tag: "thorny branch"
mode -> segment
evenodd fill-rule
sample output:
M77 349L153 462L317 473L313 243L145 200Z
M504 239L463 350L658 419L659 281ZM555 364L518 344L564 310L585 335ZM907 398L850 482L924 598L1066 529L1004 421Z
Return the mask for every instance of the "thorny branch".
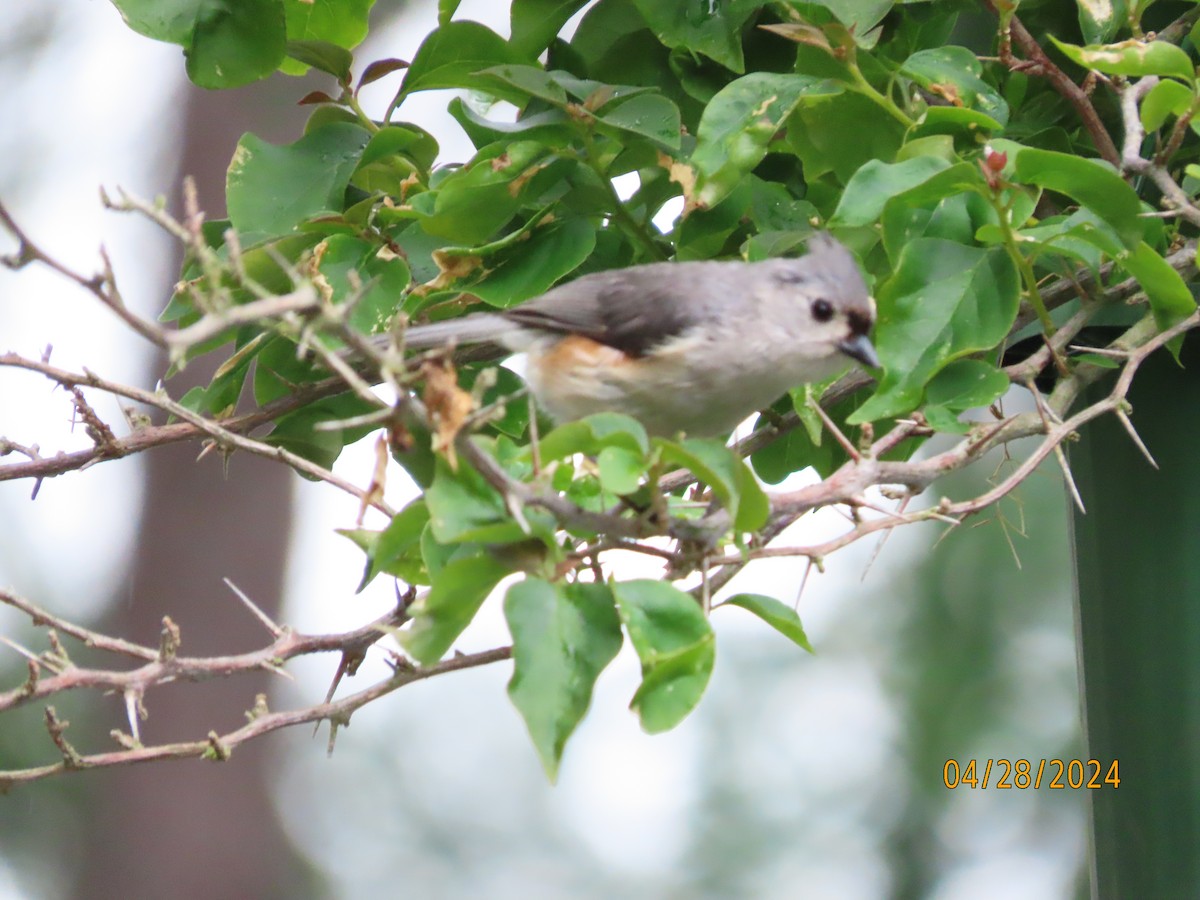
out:
M100 253L103 266L101 273L88 277L81 275L47 254L29 238L0 202L0 223L19 241L17 253L0 257L0 264L15 269L36 262L46 266L90 293L122 319L137 334L157 346L166 346L163 332L156 325L141 318L127 308L118 288L107 254L102 248Z
M294 395L232 421L233 427L194 412L160 391L150 391L109 381L87 371L75 373L9 352L0 355L0 367L22 369L42 374L58 385L72 389L90 387L113 396L135 401L184 421L186 426L173 423L157 426L139 426L126 438L118 439L107 429L103 440L94 438L95 445L91 450L45 458L30 450L28 462L0 466L0 480L31 478L39 479L88 465L99 460L117 458L157 446L207 436L210 444L224 451L241 450L281 462L301 473L326 482L362 500L366 499L364 491L329 470L283 448L248 437L243 433L258 425L273 421L284 412L297 408L324 393L318 388L302 392L306 399L302 401ZM369 499L370 503L389 516L395 512L379 499ZM344 384L337 384L337 393L345 390Z
M275 628L274 641L256 651L233 656L192 658L178 655L179 631L169 619L164 620L164 643L158 648L144 647L75 625L51 614L8 591L0 590L0 601L27 614L35 623L49 627L51 649L38 654L5 639L28 660L28 676L21 686L0 694L0 713L82 688L120 693L126 700L130 731L111 733L120 750L90 754L81 753L66 742L67 723L49 706L46 712L47 731L62 758L56 763L19 770L0 771L0 795L15 786L72 771L126 765L158 759L206 758L224 760L241 744L282 728L325 721L331 722L331 750L335 727L347 724L354 711L406 685L441 674L482 666L509 658L511 648L503 647L472 654L457 655L430 667L416 667L392 653L393 675L343 697L291 711L271 711L260 695L244 726L224 734L210 731L205 739L144 747L139 737L138 714L147 691L177 681L198 681L263 670L279 672L286 661L315 653L339 652L344 659L356 659L405 620L404 606L358 629L341 634L303 635L284 627ZM87 645L142 663L132 670L92 669L75 666L56 636L60 631Z
M622 506L603 512L580 508L539 477L527 482L511 477L465 428L447 434L460 459L475 468L504 499L516 522L524 522L526 508L544 508L564 527L601 535L570 556L581 570L603 578L599 555L610 550L632 551L661 559L672 578L700 571L704 581L694 592L706 601L751 560L782 555L806 557L811 568L850 543L910 523L935 521L954 526L990 507L1013 490L1052 454L1063 464L1062 445L1094 418L1115 414L1141 448L1125 400L1137 369L1152 352L1200 324L1198 312L1162 331L1148 313L1102 352L1121 363L1121 371L1106 398L1076 409L1084 389L1108 370L1085 362L1072 365L1034 411L1009 415L996 410L948 449L902 462L883 458L903 441L933 433L919 413L858 445L843 466L818 484L772 495L769 523L736 555L716 549L730 525L727 512L715 506L699 519L656 517ZM399 345L383 349L347 326L345 308L334 307L296 271L292 292L274 297L248 284L254 299L240 305L219 297L204 305L204 316L186 329L169 330L127 311L106 261L101 275L90 278L75 273L39 249L0 206L0 222L19 239L19 252L2 260L12 268L35 262L49 267L92 294L145 339L184 360L192 347L236 325L258 322L296 339L334 374L252 412L222 418L195 413L160 388L151 391L111 381L87 370L75 372L51 365L49 351L36 360L13 352L0 353L0 367L33 371L66 391L94 446L85 450L44 456L37 445L0 437L0 455L23 458L0 466L0 480L39 480L179 441L196 441L225 453L241 450L275 459L392 515L375 484L364 489L313 463L251 434L315 400L351 390L375 411L337 425L431 426L432 411L410 391L417 376ZM16 609L45 630L49 648L38 653L3 638L27 660L26 681L0 695L0 713L79 689L118 692L125 701L130 731L112 733L120 749L92 754L78 752L66 738L68 724L47 706L46 732L61 759L50 765L0 773L0 789L76 770L167 758L226 758L235 747L268 732L302 723L330 721L332 735L358 708L416 680L510 658L509 647L449 659L424 669L388 650L394 674L358 692L293 711L270 711L261 697L241 729L185 743L143 746L139 726L147 692L175 681L225 677L264 669L278 673L289 659L325 651L342 655L336 684L384 634L404 623L411 593L389 615L343 634L303 635L269 621L245 597L241 598L266 626L272 641L256 651L232 656L197 658L180 655L179 629L167 618L159 648L144 647L82 627L53 615L11 592L0 591L0 603ZM1004 369L1013 384L1030 387L1037 374L1060 360L1097 310L1112 303L1143 304L1146 298L1133 278L1110 285L1112 263L1095 272L1078 272L1042 287L1042 298L1050 309L1081 299L1081 306L1038 351ZM1154 82L1146 78L1118 87L1126 132L1119 158L1124 171L1152 178L1170 211L1200 225L1200 212L1171 176L1169 151L1146 159L1137 105ZM988 492L966 499L943 498L923 509L910 509L910 500L945 476L1021 439L1032 442L1030 451ZM775 538L810 511L829 507L847 509L850 527L834 538L809 546L772 547ZM149 216L203 258L197 212L177 223L156 207L125 197L119 207ZM138 664L132 670L83 668L72 662L59 634ZM104 422L86 396L91 391L140 406L122 429ZM791 412L736 444L737 452L747 456L800 425ZM840 381L822 399L827 406L869 383L859 372ZM660 491L679 490L696 480L690 472L673 472L658 478ZM1166 259L1180 273L1195 270L1195 247L1184 247ZM370 386L383 382L400 398L384 402ZM358 358L330 350L322 337L333 337ZM1020 28L1014 20L1013 36L1029 56ZM1014 333L1033 317L1028 309L1019 316ZM883 502L866 498L871 488L883 489ZM204 256L210 274L223 262ZM147 410L171 421L149 423Z

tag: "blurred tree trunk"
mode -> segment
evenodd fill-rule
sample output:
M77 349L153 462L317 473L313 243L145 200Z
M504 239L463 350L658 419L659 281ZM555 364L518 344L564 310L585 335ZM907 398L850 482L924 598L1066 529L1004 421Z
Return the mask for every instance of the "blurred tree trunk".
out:
M145 898L294 897L320 895L309 870L289 844L270 800L270 764L277 747L268 739L236 751L227 763L171 762L90 773L91 794L75 896ZM220 580L227 576L273 618L280 610L292 501L288 470L242 453L224 463L216 452L197 462L197 445L175 445L145 455L147 484L138 543L126 601L118 603L104 630L155 646L163 615L168 615L182 628L182 652L191 655L240 652L262 645L269 635ZM297 80L278 78L240 91L205 92L187 85L178 171L196 178L202 207L212 219L224 215L224 173L240 134L250 128L270 141L289 142L299 135L305 113L291 101L304 93ZM178 685L146 697L150 717L143 725L144 740L155 743L202 738L210 729L225 731L240 726L257 693L270 690L267 674L196 685ZM176 395L212 374L198 363L171 384ZM282 110L278 120L264 128L263 111Z

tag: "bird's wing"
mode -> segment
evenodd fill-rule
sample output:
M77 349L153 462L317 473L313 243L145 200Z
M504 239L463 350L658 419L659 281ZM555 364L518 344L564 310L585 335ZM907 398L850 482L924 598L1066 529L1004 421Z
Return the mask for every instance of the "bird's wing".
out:
M669 339L679 335L698 322L708 311L707 305L690 301L701 292L694 290L714 263L659 263L594 273L555 288L539 298L505 311L501 316L526 327L554 333L582 335L633 356L642 356ZM717 275L715 268L707 275Z

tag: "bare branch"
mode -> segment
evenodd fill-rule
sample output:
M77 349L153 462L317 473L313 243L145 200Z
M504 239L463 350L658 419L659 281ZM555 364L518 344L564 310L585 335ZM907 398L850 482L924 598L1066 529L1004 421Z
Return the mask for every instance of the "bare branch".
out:
M128 309L118 290L107 254L101 249L104 273L89 278L79 274L52 257L31 240L10 214L4 204L0 201L0 223L20 242L17 255L0 257L0 263L15 270L33 262L44 265L86 290L112 311L135 332L157 346L166 347L166 339L161 329Z
M239 427L235 430L197 413L170 398L162 391L152 392L104 379L90 372L75 373L9 353L0 354L0 367L14 367L36 372L67 388L90 387L155 408L192 426L191 430L181 433L177 424L141 429L124 441L113 439L84 455L78 465L63 465L60 458L35 460L28 463L0 467L0 480L32 476L41 477L84 466L99 459L114 458L132 451L131 444L139 449L202 436L210 437L219 447L242 450L281 462L299 472L328 483L361 500L366 499L366 492L327 469L284 448L250 438L241 433L258 424L272 421L281 414L280 408L291 409L304 405L296 395L278 403L272 413L264 411L235 420ZM378 498L370 498L369 503L388 515L394 515L392 508ZM321 394L318 386L312 393L302 392L308 402Z
M217 315L207 315L191 326L166 334L166 343L174 357L181 357L188 350L213 338L230 329L246 324L261 322L272 322L294 312L314 312L320 309L320 300L310 285L302 285L291 293L269 297L231 307Z
M487 665L510 658L511 647L502 647L477 653L456 656L432 666L422 668L400 667L391 677L340 699L289 711L275 712L265 711L265 703L257 704L246 725L222 735L211 732L202 740L142 747L136 738L127 746L123 740L121 750L83 755L66 740L65 732L69 723L59 720L52 706L47 708L46 717L49 733L63 760L58 763L24 769L0 771L0 794L17 785L40 780L71 771L128 765L153 760L195 758L205 758L223 761L240 745L273 731L313 722L345 723L356 710L409 684L442 674ZM249 658L272 653L285 653L288 658L308 653L336 650L360 640L364 629L345 634L310 637L288 633L268 649L242 657L215 658L204 660L175 660L180 671L173 673L153 673L159 684L171 679L205 676L230 675L250 670ZM371 642L381 637L384 619L366 628L375 628ZM0 695L0 711L4 711L7 695Z
M1198 110L1196 103L1177 119L1171 135L1166 144L1152 160L1141 157L1141 146L1144 135L1138 105L1151 88L1158 83L1158 77L1150 76L1120 87L1119 92L1125 135L1123 151L1119 164L1123 171L1148 176L1163 195L1163 204L1168 210L1195 225L1200 225L1200 210L1172 176L1165 166L1179 148L1188 129L1188 123Z

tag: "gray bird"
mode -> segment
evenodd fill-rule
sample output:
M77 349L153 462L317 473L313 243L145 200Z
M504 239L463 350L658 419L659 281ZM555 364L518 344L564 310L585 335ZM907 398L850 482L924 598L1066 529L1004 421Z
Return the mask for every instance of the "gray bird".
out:
M405 334L406 347L426 350L449 345L488 344L528 355L527 380L540 405L556 420L569 421L602 411L619 411L638 419L652 435L725 435L755 411L767 407L790 388L828 378L855 361L871 368L880 364L870 338L876 308L851 253L831 236L820 234L810 240L807 256L751 262L731 261L663 262L593 273L554 288L539 297L508 310L410 327Z

